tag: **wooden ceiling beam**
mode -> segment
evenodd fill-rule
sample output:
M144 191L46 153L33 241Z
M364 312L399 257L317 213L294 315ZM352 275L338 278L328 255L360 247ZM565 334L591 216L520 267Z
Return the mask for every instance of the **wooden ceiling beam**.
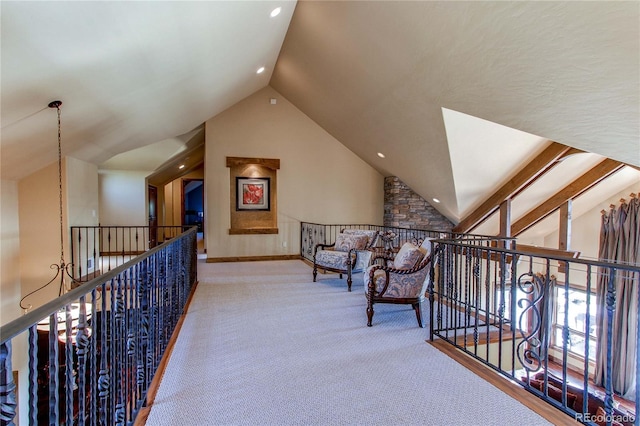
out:
M512 235L515 237L528 229L555 211L568 201L574 199L626 165L615 160L605 159L561 190L513 224L512 229Z
M566 156L579 151L553 141L545 150L525 166L511 179L506 183L477 208L463 219L457 226L453 228L454 232L466 233L471 231L485 220L498 209L502 202L513 197L523 190L534 181L551 169L556 163L559 160Z

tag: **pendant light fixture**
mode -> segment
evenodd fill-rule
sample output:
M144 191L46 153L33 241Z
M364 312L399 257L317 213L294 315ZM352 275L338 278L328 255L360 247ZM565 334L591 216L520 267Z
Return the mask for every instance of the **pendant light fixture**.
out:
M63 212L62 162L61 145L61 112L60 107L62 103L59 99L48 103L48 108L55 108L57 111L57 120L58 165L58 181L60 236L60 260L59 264L53 264L49 267L55 271L55 275L49 282L24 296L20 301L20 307L26 312L33 306L30 304L25 306L23 303L25 299L48 286L57 280L59 280L58 298L67 291L66 284L67 279L74 281L71 274L72 264L66 264L64 257L64 235Z

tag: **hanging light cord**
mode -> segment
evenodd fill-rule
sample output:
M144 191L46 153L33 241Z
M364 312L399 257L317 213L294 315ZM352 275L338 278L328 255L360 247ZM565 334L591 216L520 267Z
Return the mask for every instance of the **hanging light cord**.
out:
M62 175L62 164L61 141L61 112L60 108L61 102L59 101L54 101L57 110L58 126L58 172L59 194L59 208L60 230L60 251L61 255L60 259L61 265L64 265L64 258L63 215L63 203L62 196L63 198Z

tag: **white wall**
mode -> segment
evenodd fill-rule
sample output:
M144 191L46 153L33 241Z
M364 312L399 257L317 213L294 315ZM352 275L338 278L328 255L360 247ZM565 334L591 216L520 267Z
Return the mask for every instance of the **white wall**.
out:
M67 156L66 161L66 191L67 195L66 212L67 223L69 227L76 226L95 226L99 224L98 170L96 165ZM73 252L66 252L66 260L73 263L74 273L82 276L95 271L95 258L92 266L87 263L87 258L94 252L96 234L92 232L84 232L79 239L77 233L73 236Z
M367 164L295 107L271 87L266 87L206 122L205 201L207 252L209 257L250 256L300 254L300 222L383 224L384 177ZM226 167L226 156L280 159L281 168L277 172L278 235L229 235L230 219L230 169ZM269 104L272 97L278 101L276 105Z
M59 186L57 162L46 167L21 180L18 184L18 200L20 248L20 268L21 290L23 297L50 281L56 272L49 267L53 264L59 265L61 258ZM66 263L74 263L70 256L69 227L79 225L92 225L97 224L98 217L93 215L98 211L98 189L97 166L71 157L65 157L62 164L63 238L64 259ZM59 285L57 281L40 290L25 300L25 305L30 305L34 308L58 296Z
M57 163L53 163L18 182L20 234L20 263L21 291L24 296L45 284L54 277L55 271L50 268L51 264L60 264L60 224L59 201L58 168ZM35 308L58 296L59 288L59 283L53 283L24 300L26 305L31 305ZM67 177L63 166L63 183ZM63 206L66 202L66 196L63 191ZM64 250L68 252L68 245ZM65 220L63 226L67 226Z
M148 224L147 197L147 184L145 178L152 172L146 171L101 170L98 172L99 178L99 216L101 225L119 225L144 226Z
M21 297L20 284L20 250L19 227L18 196L18 183L14 181L2 180L0 191L0 261L0 324L5 324L21 315L21 311L18 304Z
M96 165L70 157L66 157L67 175L67 221L69 226L93 226L98 225L99 199L98 170Z
M20 317L22 312L18 305L21 297L20 280L20 253L18 195L18 182L14 181L2 180L0 190L0 325L4 325ZM27 383L28 373L27 364L28 358L24 356L26 352L26 340L23 336L12 340L12 371L19 371L18 386L18 402L27 400L28 386L20 385L20 383ZM28 404L20 404L18 408L18 418L27 418L28 412Z

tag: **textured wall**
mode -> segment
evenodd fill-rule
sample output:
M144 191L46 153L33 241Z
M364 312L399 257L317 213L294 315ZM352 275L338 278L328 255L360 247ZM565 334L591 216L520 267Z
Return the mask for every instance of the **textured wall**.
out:
M384 188L384 225L398 227L450 231L454 225L446 217L441 214L425 200L395 176L385 177Z

